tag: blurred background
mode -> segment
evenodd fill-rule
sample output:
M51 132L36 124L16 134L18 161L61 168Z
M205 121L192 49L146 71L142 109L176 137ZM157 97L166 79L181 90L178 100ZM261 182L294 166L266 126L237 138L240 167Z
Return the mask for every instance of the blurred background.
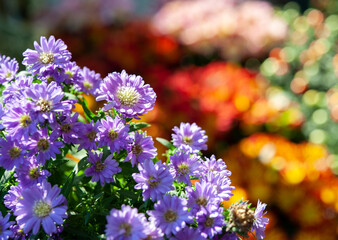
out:
M194 122L205 129L209 138L207 155L214 154L225 161L232 173L231 179L236 189L226 207L244 197L254 203L259 199L268 204L268 216L270 220L265 239L278 240L290 239L295 240L334 240L338 238L338 32L338 0L300 0L292 2L284 0L262 1L228 0L20 0L1 0L0 5L0 53L22 61L22 52L28 48L33 48L33 41L38 41L41 35L52 35L63 40L72 54L72 58L81 67L86 66L105 77L108 73L125 69L128 73L141 75L154 89L157 94L157 102L154 110L150 112L141 120L153 124L148 129L148 135L170 139L173 126L178 126L180 122ZM93 111L103 103L98 103L88 94L87 98ZM160 156L165 150L161 145L156 143ZM78 105L76 110L81 113L82 109Z

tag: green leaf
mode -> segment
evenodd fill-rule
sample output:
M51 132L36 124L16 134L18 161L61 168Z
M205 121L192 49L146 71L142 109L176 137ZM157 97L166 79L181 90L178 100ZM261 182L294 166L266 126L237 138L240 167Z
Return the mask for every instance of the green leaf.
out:
M141 123L136 123L131 125L129 129L129 132L133 132L143 128L151 126L150 124L143 122L139 122Z
M163 145L168 148L172 150L175 149L174 145L170 142L167 140L166 139L157 137L156 140Z
M71 191L75 176L75 171L72 171L72 172L68 177L65 184L62 187L61 192L64 196L65 197L67 198L70 192Z
M96 115L90 110L87 102L85 98L81 98L83 99L78 99L78 101L81 105L83 108L85 115L86 118L89 122L94 119Z

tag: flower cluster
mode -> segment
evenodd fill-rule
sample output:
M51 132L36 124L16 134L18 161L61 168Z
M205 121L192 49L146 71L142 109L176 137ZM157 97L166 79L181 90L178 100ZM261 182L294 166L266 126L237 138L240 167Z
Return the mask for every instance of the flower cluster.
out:
M249 231L255 231L258 239L262 239L268 219L263 217L265 206L258 202L257 211L247 219L242 220L249 222L245 231L231 217L230 211L223 207L223 203L229 200L234 189L229 178L231 174L222 158L217 160L214 155L209 158L203 155L201 150L207 150L207 133L194 123L181 123L180 128L174 127L171 142L158 137L158 141L168 148L165 154L167 161L163 162L158 159L153 139L143 129L149 124L134 121L147 112L153 109L156 98L154 90L144 82L141 76L129 75L125 71L112 73L102 80L99 75L85 67L81 69L75 63L70 61L71 55L64 42L52 36L48 38L41 36L40 43L34 42L34 50L28 49L23 53L26 72L16 74L17 68L13 68L10 77L3 80L0 120L1 125L0 140L0 170L3 176L0 181L4 196L3 209L7 208L7 216L0 215L0 238L26 239L31 238L70 239L85 234L90 237L94 238L105 233L107 239L175 239L189 236L204 239L211 239L227 236L248 236ZM107 102L104 107L95 113L90 110L82 93L91 94ZM6 57L1 57L1 67L18 65ZM80 104L84 112L84 118L73 111L75 103Z

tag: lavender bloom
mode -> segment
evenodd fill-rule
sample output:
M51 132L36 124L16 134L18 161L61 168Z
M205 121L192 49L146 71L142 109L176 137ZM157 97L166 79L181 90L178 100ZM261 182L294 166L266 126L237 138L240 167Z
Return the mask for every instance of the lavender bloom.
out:
M209 205L213 205L218 206L219 202L219 200L216 194L216 191L213 185L204 181L200 182L202 183L196 182L195 184L196 190L194 191L190 186L186 187L187 195L189 200L187 205L190 209L190 212L194 215L203 208L205 208Z
M104 186L105 182L109 183L114 181L113 175L119 172L121 172L121 169L115 159L112 159L113 155L112 154L107 157L104 161L104 162L101 161L102 157L102 153L99 154L93 153L89 151L88 154L88 161L93 164L92 165L91 167L87 168L84 172L86 176L92 176L92 177L91 181L96 182L100 181L101 185Z
M100 85L102 81L102 80L99 73L95 73L95 71L92 71L86 67L83 67L85 68L79 70L79 78L77 82L75 83L75 87L79 90L87 94L92 94L93 96L97 96L99 91Z
M145 232L145 227L144 223L146 219L143 213L138 213L138 210L135 208L132 209L129 205L122 205L120 210L112 209L109 216L107 216L107 223L105 231L108 240L114 240L112 239L121 240L136 240L148 237Z
M130 140L128 133L129 129L129 125L127 123L125 126L125 121L117 115L114 119L109 116L106 117L106 120L102 119L101 124L98 128L100 132L99 133L100 140L98 144L99 144L99 148L107 145L110 147L110 151L113 152L117 152L123 149L127 148L127 145Z
M18 181L23 188L26 188L41 182L45 179L51 175L49 171L41 169L42 165L37 160L35 156L33 156L26 160L25 164L23 164L19 167L16 170L15 176L18 178Z
M191 185L190 179L190 175L192 176L199 177L200 175L200 166L201 164L197 155L193 154L192 156L188 153L177 152L177 153L169 157L171 163L169 164L170 170L170 171L173 176L177 181L181 182L181 181L186 184Z
M129 75L123 70L121 73L114 72L110 74L105 78L104 77L104 82L101 86L99 96L95 99L98 101L106 100L108 102L103 109L108 110L113 107L122 114L123 117L134 118L139 119L138 115L141 116L148 111L152 110L156 99L156 95L152 88L147 84L145 85L143 80L141 76Z
M170 240L190 240L188 239L195 240L205 240L205 238L201 236L201 232L197 229L195 229L191 227L186 227L182 229L182 230L175 234L175 236L171 237Z
M147 237L142 240L163 240L163 234L161 230L155 226L154 222L146 222L146 218L145 221L143 221L145 225L145 229L144 231Z
M40 75L36 76L39 77L37 78L47 83L56 82L58 86L60 86L62 87L61 83L64 82L67 76L65 75L64 70L59 68L54 65L47 67L44 72Z
M22 187L19 183L19 185L13 185L11 186L9 191L8 192L4 197L4 204L6 207L12 211L15 211L16 206L18 202L19 198L21 198Z
M19 68L18 63L16 60L17 59L8 60L10 59L5 59L4 61L0 62L0 84L2 84L6 82L8 82L15 78L15 76Z
M33 78L30 76L23 75L19 75L15 80L15 81L10 82L12 83L6 87L3 92L3 101L5 104L9 103L20 102L20 105L22 105L22 101L26 101L26 96L25 94L26 90L32 86Z
M66 64L63 69L64 69L65 77L65 83L68 84L74 84L80 81L81 75L80 77L79 70L80 72L80 67L75 64L77 63L73 62L70 62Z
M56 82L53 82L47 85L44 81L40 84L34 84L31 88L27 90L27 96L32 99L35 105L35 110L37 115L38 121L42 123L46 120L50 122L54 122L54 115L61 112L65 114L72 109L73 105L71 100L61 101L64 95L62 88L58 86Z
M0 239L7 239L12 235L12 231L9 229L8 228L14 223L13 221L9 221L10 215L10 213L9 213L4 217L3 218L1 211L0 213Z
M29 238L31 234L30 233L26 234L25 234L19 226L15 224L15 225L10 226L10 230L12 231L12 235L10 237L11 239L18 240L24 240L29 239Z
M52 123L53 128L56 133L57 136L61 136L62 134L62 138L64 142L69 144L74 143L77 141L78 137L77 129L76 128L77 124L77 120L79 115L79 113L77 112L71 117L67 115L62 115L58 118L62 121L61 122L60 124L56 122L53 125Z
M99 132L98 127L102 124L98 120L95 124L92 120L89 124L85 123L79 122L75 124L75 126L78 130L78 138L76 143L79 144L78 148L79 150L83 149L92 150L96 150L97 148L97 143L99 139L97 133Z
M191 147L194 151L205 150L207 150L207 146L206 143L208 139L208 135L205 135L205 131L203 130L194 123L193 124L185 123L180 123L180 128L176 127L172 128L175 133L176 134L172 134L173 144L175 147L179 147L181 145L187 145Z
M255 231L257 239L262 239L265 237L265 233L264 233L266 225L268 224L269 220L267 217L264 217L262 216L266 214L266 212L262 212L265 210L266 206L267 205L263 203L258 200L257 206L254 214L254 218L255 218L252 229L253 230Z
M65 197L60 193L61 189L55 184L52 188L50 183L44 180L41 184L32 186L32 187L24 189L22 192L22 198L19 199L14 214L16 216L16 220L19 226L23 229L24 233L28 233L32 230L33 234L37 234L40 228L41 224L44 230L47 234L55 233L57 230L55 224L59 225L63 224L63 218L67 217L66 211L67 209L67 205Z
M186 200L180 198L176 196L164 195L162 199L157 202L154 206L154 211L147 211L147 214L150 215L150 221L154 221L155 225L161 229L163 233L164 233L169 237L171 233L175 234L179 231L186 226L186 223L191 223L192 218L186 206Z
M71 57L71 53L67 49L67 47L61 39L55 40L54 36L49 36L48 42L45 36L40 38L41 47L35 40L34 44L35 50L27 49L23 54L24 57L23 64L29 67L29 69L33 74L42 73L47 70L47 68L51 66L55 66L61 68L66 65L69 61Z
M201 232L201 235L206 238L209 237L211 238L217 234L222 232L222 227L225 226L224 216L222 215L223 209L222 207L218 208L217 206L213 205L209 205L205 208L202 208L197 214L196 219L198 223L198 228Z
M133 167L136 163L143 163L145 160L154 158L157 155L156 150L158 150L154 147L154 143L151 136L146 136L146 133L142 132L135 132L134 136L134 140L133 144L129 145L128 148L128 154L125 160L125 161L129 161L130 160Z
M56 141L57 137L58 137L55 132L52 132L50 136L48 136L48 131L46 128L42 128L44 129L40 130L31 136L30 140L28 144L30 149L31 149L30 154L32 155L37 154L37 159L39 163L44 164L46 160L49 160L50 158L54 158L57 156L54 154L59 154L60 152L60 148L63 147L63 143L59 141Z
M143 189L142 196L143 194L143 201L149 199L150 197L152 201L160 200L167 192L173 189L172 182L173 184L173 178L170 173L169 170L165 164L162 164L159 160L155 165L151 159L145 160L142 164L138 164L138 168L141 173L136 173L132 174L133 178L138 184L135 185L135 189Z
M14 139L20 140L23 138L28 139L30 135L35 133L37 130L37 121L34 117L33 111L33 106L30 102L22 101L16 105L12 105L2 118L4 127L10 136Z
M201 179L200 177L201 182L205 182L209 183L215 188L217 197L217 199L218 197L220 202L229 200L230 197L234 195L230 192L236 188L232 186L230 186L231 182L229 178L226 176L225 176L220 173L217 174L215 173L210 172L206 175L202 175Z
M7 170L11 170L15 166L17 167L24 162L24 157L25 159L27 149L24 144L21 144L17 141L8 136L7 137L7 141L1 138L0 139L0 166L1 166Z
M230 177L231 173L228 169L227 171L227 166L223 160L221 159L216 160L216 158L213 154L210 158L206 158L206 161L203 161L202 167L201 167L204 173L204 176L208 174L208 172L210 172L215 174L219 174Z

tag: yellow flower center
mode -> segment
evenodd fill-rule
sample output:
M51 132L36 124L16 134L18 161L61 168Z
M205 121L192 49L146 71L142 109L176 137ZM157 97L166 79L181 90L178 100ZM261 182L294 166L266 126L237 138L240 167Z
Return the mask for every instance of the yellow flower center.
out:
M118 133L116 132L112 129L113 130L110 130L108 134L109 138L111 138L111 140L115 140L118 136Z
M204 224L206 228L207 227L212 227L214 223L214 219L212 218L207 217L207 218Z
M103 163L99 162L95 164L95 170L98 172L103 171L105 169L105 165Z
M87 134L88 138L90 141L94 141L94 140L96 137L97 132L93 130L94 131L92 131Z
M52 209L50 204L44 201L40 200L40 201L35 202L33 209L34 214L38 217L41 218L42 218L49 215Z
M37 180L40 175L39 170L38 168L32 168L29 173L30 178L35 180L36 178Z
M44 53L40 53L40 61L41 63L46 65L54 62L55 61L53 53L49 52L42 52Z
M167 210L169 211L166 211L164 215L164 219L168 222L172 222L176 220L177 218L177 214L176 212L172 210Z
M204 206L205 207L206 206L208 201L207 200L207 199L203 197L200 197L196 199L195 202L200 206Z
M40 107L40 111L43 112L49 112L52 108L52 102L41 98L37 101L36 105Z
M32 121L29 115L22 115L20 119L20 125L24 127L25 127L29 126Z
M88 81L84 81L83 84L85 89L89 90L93 88L93 87L92 83Z
M126 223L122 223L120 226L120 229L123 229L125 231L124 235L126 236L130 236L131 234L131 232L132 228L130 224Z
M21 149L18 147L14 147L9 150L9 154L12 159L14 159L20 156L21 153Z
M121 86L117 91L117 97L122 105L129 107L131 107L133 106L139 101L140 95L136 89L132 86Z
M45 151L49 148L49 144L48 140L43 138L44 139L40 139L37 143L37 146L39 150L44 151Z
M182 139L185 144L189 145L193 142L191 137L187 136L183 136L183 139Z
M143 150L141 146L137 144L136 144L132 146L132 150L131 148L133 154L137 155L141 154Z
M178 172L183 175L188 174L190 169L189 170L189 166L185 164L182 164L178 166Z

